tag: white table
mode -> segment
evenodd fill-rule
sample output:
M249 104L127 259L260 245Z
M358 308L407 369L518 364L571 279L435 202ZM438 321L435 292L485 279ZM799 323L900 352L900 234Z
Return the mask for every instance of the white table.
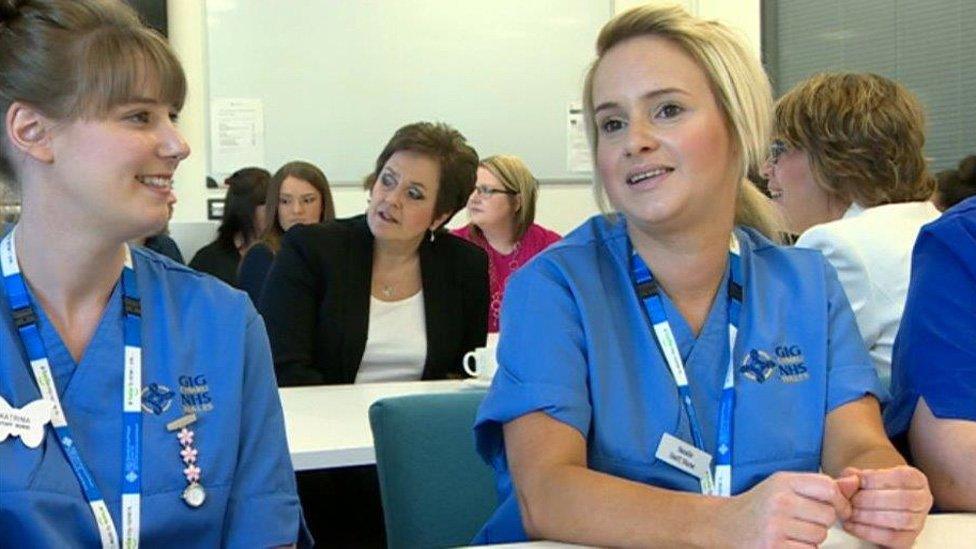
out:
M943 514L929 516L926 521L926 526L914 545L915 549L973 549L976 545L976 514ZM839 528L830 529L827 540L819 547L823 549L865 549L875 547L874 545L854 538ZM584 546L548 541L533 542L485 546L494 549L561 549L578 548Z
M375 454L368 416L369 405L383 398L413 394L438 393L466 390L475 384L468 381L452 380L448 381L431 381L401 382L284 388L279 390L283 408L288 443L295 471L375 464Z

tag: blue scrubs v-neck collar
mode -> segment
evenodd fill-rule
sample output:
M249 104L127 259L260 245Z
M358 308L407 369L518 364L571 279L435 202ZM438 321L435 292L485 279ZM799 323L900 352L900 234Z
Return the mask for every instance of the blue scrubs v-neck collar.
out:
M728 296L724 289L728 283L728 270L726 269L703 325L697 337L692 332L690 326L666 293L662 291L661 295L663 304L683 360L687 369L692 370L697 363L703 360L714 361L714 356L707 356L716 349L716 345L720 347L728 345L727 316L727 306ZM724 375L725 363L715 365L723 377ZM709 369L714 365L709 364Z
M661 293L663 303L689 377L694 380L692 390L694 397L720 398L728 359L727 306L728 296L724 289L728 283L728 269L726 268L700 333L695 337L688 323L665 292ZM615 222L603 220L607 234L602 239L610 252L621 273L630 273L628 236L626 230L627 222L623 216L618 215ZM734 228L742 248L752 248L752 243L738 228ZM744 305L740 319L740 332L748 325L747 309ZM642 308L640 301L631 289L635 307ZM743 276L749 268L747 261L742 261ZM667 372L667 364L659 356L661 368ZM686 420L681 419L684 428Z
M107 376L121 375L118 366L120 350L124 347L121 305L121 291L120 284L116 283L98 324L83 352L80 361L76 363L66 345L45 311L39 306L35 307L40 335L46 347L49 362L62 403L66 408L79 406L93 412L99 411L97 407L86 405L91 395L84 393L88 377L95 376L99 383L108 383ZM27 288L33 303L39 303L33 291Z

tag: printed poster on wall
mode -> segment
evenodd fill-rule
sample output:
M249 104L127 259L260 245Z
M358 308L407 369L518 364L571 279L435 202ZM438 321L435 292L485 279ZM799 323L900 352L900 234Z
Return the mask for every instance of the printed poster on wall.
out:
M571 172L586 173L593 171L585 130L582 105L578 101L568 103L567 116L567 170Z
M213 98L211 102L211 170L213 174L228 175L241 168L249 166L263 166L265 162L263 104L260 99L237 98Z

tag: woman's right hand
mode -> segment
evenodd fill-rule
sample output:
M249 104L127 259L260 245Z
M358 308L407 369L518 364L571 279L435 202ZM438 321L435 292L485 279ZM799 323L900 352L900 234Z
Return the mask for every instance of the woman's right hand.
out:
M728 511L721 514L725 517L719 534L725 538L719 542L738 547L781 548L805 548L816 547L826 539L829 529L839 520L843 521L851 516L852 511L848 496L856 486L857 477L836 479L824 475L811 473L780 473L771 476L748 491L728 500Z

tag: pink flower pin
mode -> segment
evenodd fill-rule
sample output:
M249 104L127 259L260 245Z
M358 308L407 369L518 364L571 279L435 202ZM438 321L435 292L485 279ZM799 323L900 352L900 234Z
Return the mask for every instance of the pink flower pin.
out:
M197 455L198 451L195 449L190 447L186 447L181 450L180 454L184 462L184 463L191 464L196 462Z
M184 427L177 435L181 445L185 446L189 446L193 444L194 436L194 432Z
M195 482L199 481L201 472L200 468L193 464L189 464L183 471L186 478L188 482Z

